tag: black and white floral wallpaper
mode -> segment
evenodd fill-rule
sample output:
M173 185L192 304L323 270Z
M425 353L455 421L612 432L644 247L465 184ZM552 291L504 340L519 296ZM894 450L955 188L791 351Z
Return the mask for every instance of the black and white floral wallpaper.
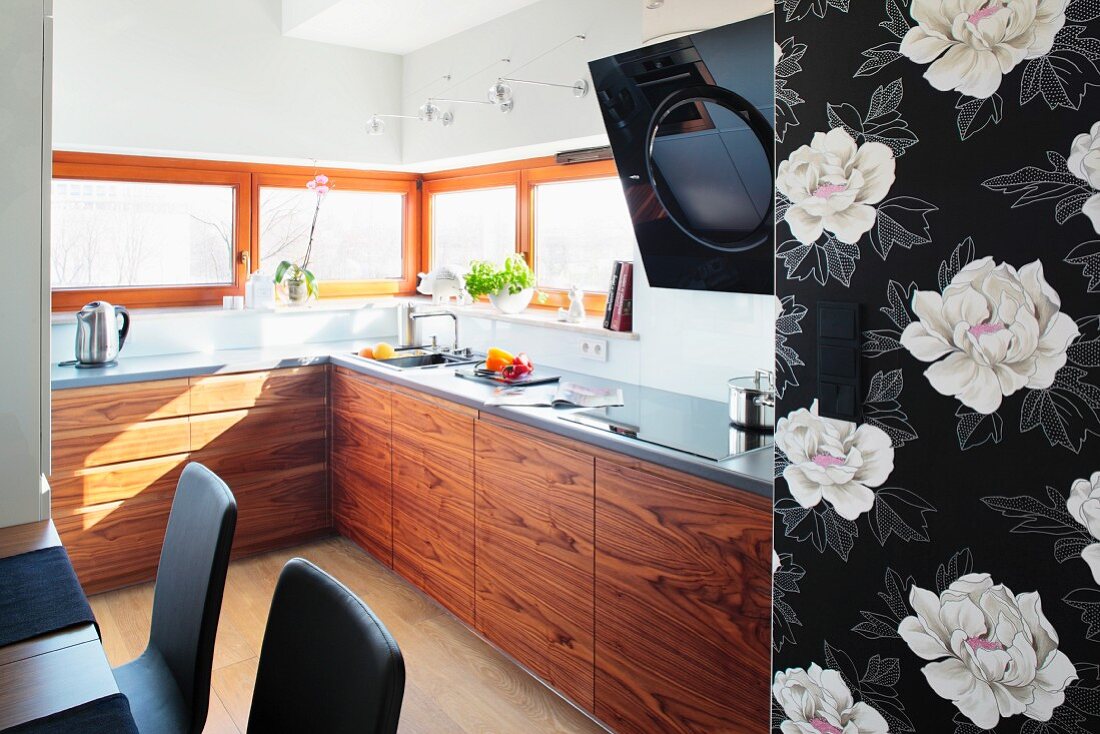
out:
M772 727L784 734L881 734L885 732L1036 734L1100 733L1100 0L778 0L776 7L777 181L777 388ZM819 416L815 399L816 305L822 300L860 303L864 327L862 417L858 425Z

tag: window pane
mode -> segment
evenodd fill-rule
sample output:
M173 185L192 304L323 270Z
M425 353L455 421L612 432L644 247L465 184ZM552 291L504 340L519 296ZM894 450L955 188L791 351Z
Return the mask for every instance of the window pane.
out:
M52 184L51 245L52 281L54 288L69 288L232 284L233 274L235 189L229 186L105 181L54 180Z
M404 195L399 193L344 190L334 189L324 196L318 214L309 268L320 281L400 279L403 275L403 247ZM305 189L262 187L260 191L260 270L272 274L283 259L299 263L305 254L317 199L316 194Z
M467 266L472 260L486 260L497 264L516 251L516 187L508 187L439 193L432 196L432 237L433 265Z
M540 286L551 288L568 288L575 284L587 291L603 292L607 289L614 260L633 260L634 234L621 186L617 178L542 184L535 187L535 230L536 277Z

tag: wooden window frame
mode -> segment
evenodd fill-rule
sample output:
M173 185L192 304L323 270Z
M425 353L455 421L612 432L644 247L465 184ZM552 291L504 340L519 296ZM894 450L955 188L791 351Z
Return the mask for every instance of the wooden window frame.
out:
M61 151L53 153L53 178L132 182L227 185L235 187L234 233L235 237L234 282L230 285L82 288L52 289L51 299L53 311L73 311L92 300L106 300L136 308L203 306L220 305L225 295L243 295L247 276L259 266L259 186L264 185L302 187L316 172L312 167L288 165ZM321 281L321 299L379 295L409 295L415 293L416 280L421 264L419 175L411 173L325 167L324 171L341 189L401 192L405 197L403 220L403 272L401 280L355 281Z
M534 271L536 262L535 219L536 215L535 200L536 186L546 183L591 180L618 177L617 169L612 159L572 164L557 164L552 156L484 166L435 172L424 175L422 210L424 214L421 238L421 259L427 267L433 266L432 219L432 195L436 193L491 188L512 185L516 187L516 250ZM546 297L542 302L533 303L532 307L553 308L568 306L568 293L566 289L541 287L536 282L536 289ZM591 314L602 314L606 308L607 292L585 292L585 309Z
M248 261L241 256L247 247L250 218L250 177L247 173L174 168L145 165L122 165L81 162L54 162L52 178L60 180L88 180L141 183L190 184L229 186L234 189L234 251L232 256L233 280L231 284L204 285L65 288L51 290L52 310L77 310L91 300L104 300L133 307L165 307L220 304L224 295L243 295Z
M353 280L318 280L320 298L343 298L360 296L412 294L415 290L420 262L419 229L418 225L420 201L416 179L382 179L366 176L351 176L346 174L329 174L336 190L388 193L397 193L403 195L402 250L402 275L400 279ZM252 175L251 198L252 217L249 260L257 270L260 262L260 187L295 189L302 188L312 173L304 179L300 173L258 173Z

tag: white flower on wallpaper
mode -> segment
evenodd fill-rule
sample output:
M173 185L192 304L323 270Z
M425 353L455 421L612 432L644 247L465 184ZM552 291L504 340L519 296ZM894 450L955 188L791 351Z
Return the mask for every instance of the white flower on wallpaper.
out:
M802 243L813 244L826 231L842 243L853 244L874 227L877 213L874 206L884 199L895 180L895 163L893 150L881 143L871 141L860 146L845 129L835 128L826 133L816 132L810 145L799 146L778 168L775 187L791 202L784 216L795 237Z
M1080 134L1073 141L1067 164L1069 171L1079 179L1087 183L1095 192L1084 201L1081 212L1089 218L1096 232L1100 235L1100 122L1096 122L1087 133Z
M1081 550L1081 556L1090 567L1095 581L1100 586L1100 471L1096 471L1087 479L1078 479L1073 484L1066 504L1068 512L1087 529L1090 535L1098 541L1090 544Z
M792 668L776 673L772 690L786 717L780 726L782 734L888 734L889 728L885 719L875 708L863 702L855 702L839 671L822 668L814 662L809 669Z
M921 670L937 695L952 701L963 715L983 730L995 728L1002 717L1021 715L1037 721L1049 721L1057 707L1064 703L1066 687L1078 677L1074 664L1058 649L1059 637L1043 613L1038 592L1015 595L1003 584L994 584L989 574L968 573L949 585L940 595L913 585L908 599L916 615L902 619L898 632L916 655L931 662Z
M1044 278L1042 263L1038 259L1017 271L1013 266L985 257L967 264L953 278L942 294L932 291L916 291L911 307L919 320L909 324L901 334L901 344L919 360L933 363L924 373L935 390L955 398L978 413L991 414L1000 407L1002 399L1024 388L1043 389L1053 385L1056 373L1066 364L1068 346L1080 333L1074 320L1060 311L1060 298Z
M810 410L802 408L781 419L776 426L775 443L790 461L782 472L793 497L802 508L812 508L824 500L844 519L854 521L862 514L871 510L876 497L871 488L883 485L893 469L894 450L890 436L880 428L867 424L859 426L850 422L819 417L816 400Z
M1051 51L1056 35L1066 23L1065 9L1069 0L912 0L911 15L918 24L907 32L900 44L900 53L918 64L932 63L923 76L939 91L955 90L967 96L982 99L992 96L1000 86L1002 78L1023 61L1040 57Z

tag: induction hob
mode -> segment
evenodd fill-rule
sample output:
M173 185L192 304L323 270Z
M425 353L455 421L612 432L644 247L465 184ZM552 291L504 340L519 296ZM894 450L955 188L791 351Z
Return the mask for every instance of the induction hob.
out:
M720 461L755 450L771 446L774 442L772 433L738 429L730 425L728 405L721 402L650 388L641 387L626 394L625 406L579 411L560 416L564 420L715 461Z

